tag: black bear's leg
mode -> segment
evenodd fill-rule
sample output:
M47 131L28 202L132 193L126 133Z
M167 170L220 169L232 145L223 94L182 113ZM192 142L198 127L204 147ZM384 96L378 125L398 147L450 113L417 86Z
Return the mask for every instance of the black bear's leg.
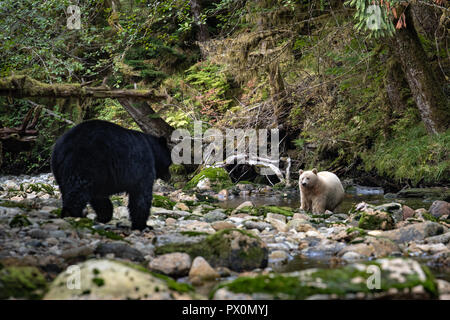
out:
M62 195L63 202L63 206L61 214L62 217L83 217L83 211L88 201L89 197L87 193L81 192L80 193L76 192L71 192Z
M113 206L111 202L108 197L95 197L89 201L92 207L95 211L97 216L97 218L96 218L98 222L105 223L109 222L112 218L113 214Z
M129 201L128 208L130 213L130 217L132 222L132 229L144 230L147 226L147 222L150 212L151 205L152 201L152 188L153 182L150 186L148 183L138 191L134 191L129 193Z
M61 214L61 217L83 217L83 210L86 206L88 202L91 197L91 184L87 181L83 179L78 176L73 176L69 179L67 179L67 183L60 187L61 192L62 196L63 206Z

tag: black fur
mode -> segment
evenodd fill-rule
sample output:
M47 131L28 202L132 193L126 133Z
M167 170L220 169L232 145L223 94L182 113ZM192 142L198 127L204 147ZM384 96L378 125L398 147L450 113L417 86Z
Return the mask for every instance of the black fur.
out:
M92 120L81 123L67 132L57 140L53 150L51 164L53 173L61 191L63 203L62 216L81 217L85 206L89 202L95 211L99 222L105 223L111 220L113 212L113 206L108 196L125 191L129 194L129 210L132 223L132 228L141 230L145 228L152 202L152 188L155 179L160 178L166 180L170 178L168 167L171 163L170 152L164 138L159 138L133 130L126 129L109 122L97 120Z

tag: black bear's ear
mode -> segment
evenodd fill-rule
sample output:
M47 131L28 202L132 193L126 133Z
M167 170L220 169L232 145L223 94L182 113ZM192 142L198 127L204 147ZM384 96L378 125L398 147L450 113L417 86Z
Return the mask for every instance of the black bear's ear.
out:
M301 169L299 171L299 175L303 174L304 171Z
M318 174L316 173L318 172L316 168L313 168L312 171L314 174Z

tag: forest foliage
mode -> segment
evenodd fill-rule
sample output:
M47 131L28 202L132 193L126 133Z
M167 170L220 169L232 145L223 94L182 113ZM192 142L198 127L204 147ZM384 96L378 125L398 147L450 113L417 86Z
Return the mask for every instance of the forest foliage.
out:
M75 2L67 0L1 0L0 5L0 77L25 74L47 83L78 83L115 88L139 89L154 88L167 95L167 99L152 106L159 115L175 128L193 129L193 121L202 120L205 129L212 126L220 128L255 128L280 127L284 136L281 154L292 157L294 168L316 167L337 172L342 176L357 177L368 176L381 177L398 185L443 184L450 182L449 128L431 137L425 125L397 51L396 37L406 25L404 1L334 0L200 0L196 1L180 0L152 1L147 0L81 0L76 3L81 9L81 28L73 31L67 28L67 7ZM414 21L422 21L419 12L427 12L429 24L414 23L418 38L426 56L426 62L447 100L450 90L448 83L450 64L448 57L448 5L446 1L421 1L433 11L412 11ZM55 138L69 126L43 113L37 143L17 157L15 151L4 150L3 172L33 172L48 169L48 156ZM117 101L111 99L99 100L65 101L39 98L37 102L75 122L97 117L136 129L135 123ZM0 97L0 119L2 127L17 126L31 105L24 100ZM366 9L373 4L379 4L381 16L377 18L382 27L374 30L367 21L375 11ZM412 7L420 4L405 2Z

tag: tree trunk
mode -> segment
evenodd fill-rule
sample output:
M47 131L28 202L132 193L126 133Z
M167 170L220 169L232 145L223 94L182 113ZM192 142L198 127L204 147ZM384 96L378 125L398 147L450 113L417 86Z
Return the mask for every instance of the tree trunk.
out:
M395 46L393 49L397 54L412 94L421 115L422 120L429 134L434 134L443 132L449 127L450 111L448 102L442 89L442 85L437 80L428 63L426 55L413 24L410 5L405 11L406 21L406 27L398 30L395 39Z
M160 117L156 113L146 101L141 101L137 102L132 99L126 98L119 98L118 100L121 104L134 120L143 132L151 134L159 137L163 136L166 137L167 141L170 142L170 137L174 129Z
M195 23L198 29L196 34L198 43L199 42L204 42L210 39L208 28L206 24L202 24L200 20L201 12L202 9L200 5L200 0L190 0L190 4L191 10L194 20ZM206 58L206 52L202 49L201 45L200 47L201 53L203 58Z

